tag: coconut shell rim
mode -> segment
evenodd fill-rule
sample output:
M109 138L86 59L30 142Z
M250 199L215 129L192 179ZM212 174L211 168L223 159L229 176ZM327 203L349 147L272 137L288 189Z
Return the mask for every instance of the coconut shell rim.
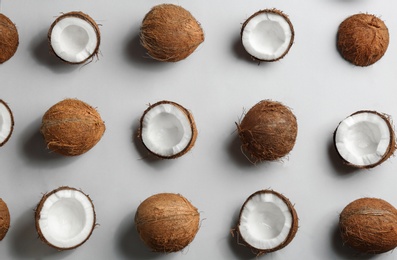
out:
M14 117L12 112L10 108L6 102L4 100L0 99L0 103L4 105L8 111L11 118L11 127L10 132L3 142L0 143L0 147L1 147L7 143L11 137L12 133L13 133L15 121L14 123Z

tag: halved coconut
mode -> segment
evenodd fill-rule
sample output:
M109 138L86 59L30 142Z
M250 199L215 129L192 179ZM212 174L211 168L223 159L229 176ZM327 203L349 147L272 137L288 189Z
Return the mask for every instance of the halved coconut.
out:
M0 99L0 147L4 145L9 139L10 138L13 131L14 125L14 120L13 115L10 108L9 107L4 101Z
M346 164L359 168L372 168L382 163L390 157L394 153L396 146L395 134L389 118L387 115L372 111L363 110L355 113L340 122L334 133L334 143L337 151Z
M0 13L0 64L3 63L11 58L15 53L18 47L19 43L19 35L16 27L14 23L6 16Z
M168 101L160 101L150 106L143 114L140 121L139 137L146 148L155 155L161 158L170 159L180 157L189 151L194 145L197 135L197 129L192 114L184 107L174 102Z
M98 25L91 17L84 13L80 12L69 12L58 17L52 24L48 33L48 38L51 50L55 53L55 55L65 62L73 64L80 64L85 62L89 59L98 54L100 42L100 31Z
M9 229L10 225L10 215L9 210L6 203L0 198L0 241L5 237Z
M272 61L276 61L284 57L290 49L294 40L294 31L292 23L284 13L276 9L265 9L255 13L244 22L241 31L241 37L242 43L245 49L255 60L271 62Z
M35 223L38 234L41 240L50 246L60 250L64 250L73 249L81 245L88 240L91 235L96 224L96 216L93 203L89 197L81 191L71 187L63 186L44 195L38 205L35 212Z
M258 253L259 255L262 254L276 251L285 247L292 241L298 229L298 216L292 204L286 197L279 193L272 190L260 190L251 195L245 202L241 209L237 229L241 242Z

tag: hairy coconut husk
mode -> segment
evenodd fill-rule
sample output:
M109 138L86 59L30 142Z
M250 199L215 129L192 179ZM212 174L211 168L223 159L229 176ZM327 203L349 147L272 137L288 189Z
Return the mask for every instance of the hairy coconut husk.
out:
M11 117L11 130L9 134L6 139L2 142L0 142L0 147L1 147L6 143L7 143L11 136L13 132L14 126L14 119L13 114L10 108L5 101L4 101L0 99L0 103L2 103L7 109L8 110Z
M361 113L372 113L377 115L381 117L386 123L389 129L390 134L390 140L389 144L388 149L384 155L383 156L381 160L376 163L368 165L364 165L362 166L353 164L347 161L340 155L335 142L336 133L341 122L339 123L337 128L335 130L333 135L334 143L335 150L336 150L338 155L342 160L343 163L350 166L361 169L368 169L373 168L381 164L391 157L393 155L396 150L397 146L396 145L396 138L393 126L392 125L390 116L380 113L376 111L366 110L361 110L349 115L352 116Z
M388 29L383 21L374 15L361 13L349 17L340 24L337 36L337 47L343 58L357 66L368 66L373 64L383 57L388 47L389 41L389 34Z
M268 100L263 100L258 103L247 112L240 124L236 123L243 150L249 154L252 158L254 163L266 160L267 161L277 160L285 156L293 149L296 140L298 127L296 118L289 108L279 102Z
M99 27L95 20L88 15L82 12L78 11L73 11L61 15L52 23L48 32L48 41L50 48L51 52L61 60L69 64L80 64L84 63L90 59L94 59L93 58L98 56L101 38L100 31ZM97 45L93 53L88 57L84 60L80 62L73 62L67 61L58 56L54 50L51 44L51 34L54 27L59 21L63 19L69 17L74 17L85 20L86 21L91 24L94 29L96 33L97 41Z
M343 243L363 253L377 254L389 251L397 247L397 210L390 204L382 199L374 198L361 198L350 203L344 208L340 215L339 224Z
M44 115L42 119L41 132L43 135L48 148L57 153L67 156L75 156L80 155L86 152L96 145L99 141L104 133L105 129L105 125L97 111L85 102L75 99L65 99L52 106Z
M3 240L7 233L9 229L10 225L10 215L9 210L6 203L0 198L0 241Z
M19 43L19 35L16 27L14 23L6 16L0 13L0 64L3 63L8 60L14 55L17 50Z
M191 14L190 12L179 6L171 4L161 4L154 7L147 13L142 22L140 33L141 43L151 57L159 61L176 62L187 58L204 40L204 34L200 24Z
M141 117L140 122L140 127L138 131L138 137L149 152L157 157L164 159L175 159L180 157L190 151L193 147L197 138L198 133L197 129L192 113L188 110L179 104L175 102L164 100L162 101L156 102L155 104L151 105L146 109ZM141 133L142 131L143 124L143 120L147 112L151 110L154 107L163 104L171 104L176 107L180 109L186 116L189 120L192 132L192 136L190 141L186 148L182 150L182 151L171 156L163 156L153 152L149 149L146 146L142 139Z
M169 193L161 193L152 196L143 201L138 208L135 217L135 225L142 241L155 252L166 252L164 253L180 251L192 242L199 228L200 215L197 209L185 198L182 195Z
M89 196L80 190L67 186L62 186L48 193L45 193L42 197L35 210L35 224L36 230L40 239L46 244L60 251L75 249L85 243L90 237L91 236L96 225L96 213L94 209L94 216L93 226L91 227L91 231L87 238L79 244L73 247L65 248L61 248L54 245L48 242L46 238L44 237L40 228L39 221L41 217L40 213L45 202L48 198L49 197L55 193L62 190L73 190L78 191L84 194L88 199L91 203L93 210L94 208L94 204Z

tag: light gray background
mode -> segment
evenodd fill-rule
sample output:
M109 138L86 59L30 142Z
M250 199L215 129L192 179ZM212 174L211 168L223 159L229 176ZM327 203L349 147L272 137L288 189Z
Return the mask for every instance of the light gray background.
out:
M257 190L270 188L282 193L294 203L300 219L300 228L292 244L280 251L260 258L267 259L369 259L342 246L337 229L338 216L346 204L363 196L380 197L397 206L397 166L395 157L373 170L355 171L341 165L332 146L332 133L340 120L360 109L374 109L397 118L396 86L397 56L397 2L389 0L311 0L298 1L254 0L168 1L183 6L201 22L207 39L187 60L176 63L161 63L150 60L139 44L138 33L142 19L152 6L164 2L151 0L98 0L94 1L78 0L2 0L1 11L13 20L19 30L20 44L15 57L0 66L0 98L8 102L15 115L15 130L9 142L0 149L0 195L8 204L12 218L10 231L0 245L0 259L256 259L249 250L236 244L229 231L234 227L239 209L247 197ZM38 241L34 225L33 211L42 194L62 185L67 185L83 189L94 201L99 225L86 243L75 251L58 252ZM183 252L165 255L150 252L139 239L133 225L133 218L138 204L149 196L161 192L171 192L183 194L200 210L202 222L195 240ZM246 110L262 99L278 100L292 108L298 119L299 131L296 145L289 157L282 162L251 165L241 153L235 125ZM105 122L107 129L101 141L88 153L76 158L64 158L47 152L39 132L41 117L50 106L67 97L80 99L97 108ZM146 153L135 137L139 119L148 104L164 99L175 101L191 110L195 118L199 133L196 144L191 152L176 160L154 160L146 157ZM75 10L86 12L101 25L102 41L100 58L85 66L73 66L62 63L49 54L46 37L49 26L60 13ZM259 65L248 58L239 41L240 28L245 19L258 10L273 7L280 9L290 16L296 32L295 42L287 56L279 62ZM338 55L335 43L337 27L347 17L360 11L379 15L389 27L391 41L385 56L375 65L364 68L352 66ZM379 259L397 259L397 251L372 258Z

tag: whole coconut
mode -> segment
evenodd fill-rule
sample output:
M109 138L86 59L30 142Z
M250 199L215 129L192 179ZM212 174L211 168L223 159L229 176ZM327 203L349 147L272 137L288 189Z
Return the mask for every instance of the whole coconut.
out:
M344 243L361 252L375 254L383 253L391 250L397 247L397 210L390 204L382 199L374 198L362 198L352 202L345 207L341 213L339 222L342 239Z
M191 243L199 229L200 214L196 208L185 198L182 195L170 193L161 193L152 196L143 201L138 208L135 217L135 225L140 236L146 245L156 252L175 252L181 250Z
M65 99L52 106L44 115L42 119L41 132L43 135L48 148L57 153L67 156L75 156L83 154L92 148L101 138L105 130L105 125L97 111L85 102L75 99Z
M176 62L184 59L190 55L204 40L204 33L198 21L192 16L190 12L179 6L171 4L161 4L154 7L147 13L142 22L140 34L141 42L142 46L146 49L149 55L153 58L160 61Z
M270 161L280 159L289 153L293 148L296 140L298 127L296 118L289 108L279 102L268 100L263 100L258 103L247 112L240 124L237 124L238 133L241 141L243 150L249 154L255 163L259 161Z
M4 15L0 13L0 63L3 63L11 58L15 53L18 47L19 43L19 35L16 27L12 21L7 17Z
M10 225L10 214L6 203L1 199L0 200L0 241L5 237L9 229Z

